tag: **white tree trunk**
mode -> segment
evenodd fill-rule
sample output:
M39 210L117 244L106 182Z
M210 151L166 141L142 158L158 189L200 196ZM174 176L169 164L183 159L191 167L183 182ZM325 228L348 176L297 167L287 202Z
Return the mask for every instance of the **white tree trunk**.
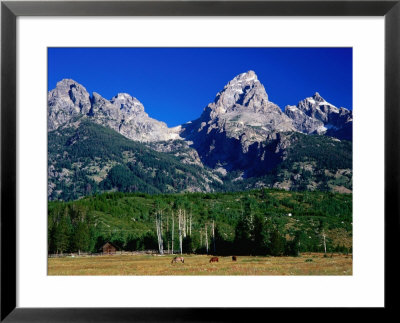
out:
M206 248L206 252L208 255L208 241L207 228L207 224L205 224L205 234Z
M166 232L167 242L167 246L168 254L170 254L170 243L169 230L169 226L168 215L167 218L167 225Z
M160 240L161 254L164 254L163 245L162 227L162 215L160 215L160 223L159 221L160 225L159 223L160 231Z
M215 242L215 226L214 221L213 219L212 227L213 243L213 249L214 255L216 251Z
M183 226L183 236L185 239L186 235L186 212L187 211L183 210L183 222L182 220L183 224L182 222Z
M326 248L326 236L324 230L322 234L323 236L324 250L325 255L327 251Z
M179 236L180 250L180 254L182 254L182 211L180 208L178 211L179 230Z
M159 252L161 255L161 250L160 235L159 224L157 216L156 217L156 228L157 232L158 246Z
M163 237L162 232L163 234L162 221L162 210L160 213L160 244L162 252L162 256L164 253L164 244Z
M172 238L171 236L172 242L172 247L171 245L172 254L174 254L174 215L172 211Z
M158 242L159 253L162 254L163 254L163 244L162 235L161 220L161 216L157 214L156 215L156 227Z
M190 237L192 234L192 213L190 213L190 225L189 229L190 227L189 231Z
M188 214L187 219L187 223L186 221L187 225L187 235L190 235L190 228L189 221L190 217Z
M158 247L160 253L160 244L159 233L158 220L157 215L156 213L155 218L156 231L157 235Z

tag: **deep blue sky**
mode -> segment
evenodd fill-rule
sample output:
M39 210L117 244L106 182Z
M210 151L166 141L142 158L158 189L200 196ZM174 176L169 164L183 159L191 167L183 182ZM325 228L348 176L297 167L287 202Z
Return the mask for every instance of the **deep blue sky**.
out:
M143 103L146 112L152 117L165 122L170 126L175 126L197 118L208 103L214 100L216 94L236 75L251 70L255 71L260 81L265 87L271 101L279 105L283 110L286 105L295 105L301 100L317 92L329 102L337 106L352 109L352 48L347 48L48 48L48 90L53 89L62 78L70 78L85 86L89 93L96 92L108 99L121 92L129 93Z

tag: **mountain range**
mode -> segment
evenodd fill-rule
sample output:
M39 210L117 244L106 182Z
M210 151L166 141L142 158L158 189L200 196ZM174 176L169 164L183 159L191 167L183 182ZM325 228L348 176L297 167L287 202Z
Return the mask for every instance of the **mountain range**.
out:
M287 105L284 110L269 100L268 94L253 70L238 75L226 84L211 103L207 105L197 119L171 129L163 122L150 117L139 100L126 93L119 93L109 100L95 92L90 95L84 86L70 79L61 80L48 94L48 120L49 156L48 161L49 199L75 199L85 195L109 190L138 191L149 193L173 193L185 191L227 191L244 190L257 187L269 187L285 189L328 190L350 193L352 185L352 111L342 107L338 108L324 99L317 93L301 101L296 105Z

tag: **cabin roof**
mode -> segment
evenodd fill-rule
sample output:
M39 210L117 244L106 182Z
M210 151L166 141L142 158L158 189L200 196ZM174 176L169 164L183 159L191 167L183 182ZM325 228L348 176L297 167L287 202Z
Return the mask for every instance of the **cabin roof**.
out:
M105 242L107 243L104 243L100 249L102 249L108 244L112 246L116 249L118 250L119 249L116 245L109 241Z

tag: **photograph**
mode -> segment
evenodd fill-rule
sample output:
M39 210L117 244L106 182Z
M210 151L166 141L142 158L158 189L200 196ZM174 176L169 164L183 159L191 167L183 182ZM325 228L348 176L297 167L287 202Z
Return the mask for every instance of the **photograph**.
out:
M400 39L400 0L366 1L349 0L281 1L190 1L27 1L8 0L1 3L1 205L1 294L0 321L99 322L245 321L259 313L267 315L274 311L297 312L318 309L341 315L342 310L372 309L380 317L398 308L392 292L398 280L393 263L398 247L394 240L399 234L399 201ZM159 290L169 296L157 298Z
M353 47L47 47L47 276L353 276Z

